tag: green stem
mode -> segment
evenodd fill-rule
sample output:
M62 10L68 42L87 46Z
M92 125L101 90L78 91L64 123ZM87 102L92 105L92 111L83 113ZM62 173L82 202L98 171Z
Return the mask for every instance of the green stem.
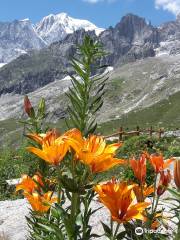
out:
M78 198L78 193L72 193L71 206L71 218L74 222L76 215L77 210Z
M116 237L120 226L119 222L116 227L113 240L116 240Z
M70 214L71 221L73 232L73 234L69 240L76 240L77 238L75 231L76 231L76 221L77 215L79 211L79 197L78 193L72 193L71 204L71 216Z
M140 185L141 191L142 199L141 199L143 203L145 199L143 191L143 184L141 182ZM145 211L147 216L148 216L148 212L146 208Z
M61 198L61 190L62 192L61 180L60 175L61 177L61 171L60 166L57 166L57 170L58 176L57 175L58 183L58 190L57 199L57 203L60 204Z
M147 227L151 227L151 225L153 221L155 212L157 208L159 199L159 196L158 196L156 201L156 186L157 178L158 174L156 173L155 177L154 186L154 190L153 199L151 213L149 216L149 220L147 226Z
M144 184L140 183L141 193L142 198L141 200L143 203L144 199L143 186L143 185Z
M153 217L154 215L156 212L156 211L158 204L160 196L158 196L156 202L153 213Z
M154 206L156 195L156 183L158 174L156 173L154 184L154 192L152 206L152 213L151 211L152 215L154 210L153 211L154 207Z
M113 222L111 218L110 221L111 231L113 234Z

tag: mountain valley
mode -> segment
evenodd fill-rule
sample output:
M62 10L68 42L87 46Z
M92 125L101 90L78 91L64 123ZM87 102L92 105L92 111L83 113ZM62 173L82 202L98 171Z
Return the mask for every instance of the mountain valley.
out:
M28 94L34 105L43 96L47 102L47 108L50 113L48 117L49 122L56 123L67 115L67 100L65 95L71 83L67 73L73 73L70 64L70 60L76 53L75 45L81 43L85 35L88 34L94 39L102 43L108 55L99 60L101 64L109 65L109 79L106 86L106 93L103 107L98 116L99 121L103 124L106 122L127 125L126 122L133 125L137 124L138 118L141 122L141 114L143 114L143 125L155 124L170 127L180 127L179 109L180 75L180 16L173 22L166 23L159 27L154 27L143 18L131 14L125 15L115 27L111 27L105 30L98 28L94 25L82 20L86 29L82 27L78 28L79 21L74 24L74 28L69 28L65 34L57 23L60 18L67 20L68 16L64 13L56 16L51 15L44 19L38 24L34 28L38 29L38 37L35 42L39 44L35 50L32 45L30 50L0 68L0 121L8 121L8 119L17 119L23 114L23 98L24 94ZM173 108L172 121L168 124L167 119L171 119L170 114ZM152 121L147 113L151 111L152 117ZM134 121L126 121L131 117ZM63 20L65 26L67 21ZM145 113L148 117L144 118ZM52 31L56 32L55 36ZM55 30L57 27L59 31Z

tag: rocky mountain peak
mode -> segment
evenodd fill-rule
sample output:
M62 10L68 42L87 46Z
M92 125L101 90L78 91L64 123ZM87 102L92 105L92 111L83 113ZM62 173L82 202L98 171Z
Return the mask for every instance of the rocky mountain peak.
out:
M128 37L134 35L136 32L139 33L146 27L147 27L147 24L144 18L142 18L133 14L127 14L127 15L123 17L119 23L115 26L115 29L119 31L120 34L126 37Z

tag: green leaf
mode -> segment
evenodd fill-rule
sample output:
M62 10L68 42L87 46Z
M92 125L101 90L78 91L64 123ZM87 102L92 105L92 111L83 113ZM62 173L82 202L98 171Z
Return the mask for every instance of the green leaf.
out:
M168 188L167 190L175 197L179 199L180 199L180 192L177 191L179 190L173 189Z
M101 223L102 225L106 236L110 237L111 235L112 237L112 232L108 225L107 225L102 222Z
M124 232L120 232L116 237L117 240L125 239L124 238L126 234L126 231L122 231Z
M50 226L45 225L40 223L38 223L38 225L48 232L56 233L56 231Z

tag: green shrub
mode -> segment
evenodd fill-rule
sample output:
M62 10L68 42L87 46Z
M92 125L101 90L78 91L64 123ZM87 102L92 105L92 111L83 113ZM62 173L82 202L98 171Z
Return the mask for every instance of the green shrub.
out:
M138 157L142 152L142 151L146 151L151 154L154 153L158 153L156 152L162 153L165 158L172 156L180 156L180 139L173 137L166 137L159 139L155 137L150 138L149 136L133 136L135 137L130 137L126 140L124 141L123 145L120 149L118 157L124 157L128 158L134 156Z
M166 156L169 157L173 156L174 157L180 157L180 139L176 138L178 139L175 139L171 142L170 143L168 146L168 149L166 153Z
M134 156L138 159L142 152L146 151L151 154L153 153L157 153L158 152L163 154L164 158L167 158L173 156L180 156L180 140L177 138L169 137L158 139L157 137L153 137L151 138L147 136L133 136L135 137L131 137L124 141L123 145L120 149L118 156L120 158L124 158L129 159ZM122 179L127 180L131 180L135 182L137 182L137 180L134 176L133 172L130 166L126 165L122 171L121 169L121 175ZM149 185L153 184L154 180L154 172L152 167L149 161L147 161L147 168L146 181L148 185Z
M2 200L12 198L17 198L17 197L14 193L14 187L7 184L6 180L17 178L20 178L22 174L26 173L30 175L31 175L36 172L37 166L37 161L33 155L27 152L25 148L27 145L27 143L23 143L18 149L15 149L7 147L3 147L3 149L0 149L0 200Z
M149 137L145 136L133 136L135 137L131 137L124 141L124 142L121 148L120 149L118 156L119 157L127 158L127 159L133 156L139 157L140 154L144 151L151 151L153 150L149 147L148 146L148 141L152 141Z

